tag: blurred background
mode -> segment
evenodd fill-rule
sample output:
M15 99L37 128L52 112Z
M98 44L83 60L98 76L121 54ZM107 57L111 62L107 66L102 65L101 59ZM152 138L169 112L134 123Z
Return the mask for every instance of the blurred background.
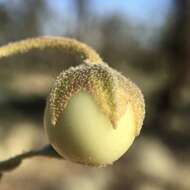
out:
M140 0L136 1L112 0L107 1L95 0L0 0L0 45L24 38L45 35L56 35L73 37L90 45L96 49L107 63L121 72L135 82L142 90L145 96L146 104L146 117L141 134L127 153L112 166L104 168L94 168L86 167L66 161L55 160L46 158L37 158L26 160L19 168L3 177L0 182L0 189L5 190L16 189L67 190L122 190L126 189L135 190L190 190L190 184L190 0ZM78 64L77 60L59 51L46 49L42 52L35 51L23 56L16 56L0 60L0 160L4 159L24 151L41 146L48 142L43 130L43 113L46 99L51 83L58 73L72 65Z

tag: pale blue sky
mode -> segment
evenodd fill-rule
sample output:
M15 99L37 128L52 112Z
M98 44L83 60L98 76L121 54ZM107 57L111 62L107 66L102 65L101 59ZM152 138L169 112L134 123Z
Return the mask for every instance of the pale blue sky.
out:
M130 19L131 19L135 22L151 22L161 24L165 19L172 4L172 0L119 0L89 0L90 4L90 10L93 14L97 14L101 16L106 16L114 13L115 14L120 14L126 16ZM71 15L74 14L74 9L71 0L47 0L48 5L58 14L65 14L67 13Z
M136 39L145 46L148 44L155 44L155 40L159 38L160 30L165 22L167 21L167 16L172 9L172 0L113 0L89 0L89 8L88 10L91 15L96 15L100 20L104 19L101 17L108 17L112 15L120 15L124 17L129 23L135 27L141 26L143 34L139 36L139 28L133 30L132 34L134 37ZM66 31L73 31L76 24L75 22L76 20L75 8L71 0L46 0L47 3L50 10L56 15L54 27L46 28L45 33L49 34L59 31L63 32L63 28L61 24L57 24L58 17L62 21L59 23L64 23L63 20L67 21L67 27L65 27ZM59 25L62 28L56 29Z
M157 22L161 22L167 14L172 2L170 1L172 0L135 0L109 0L105 1L99 0L92 0L95 6L93 6L96 10L98 12L101 14L107 14L115 12L119 12L122 14L126 15L131 19L144 22L153 22L156 20Z
M120 14L124 16L127 16L130 21L135 22L149 22L155 23L159 25L162 24L170 9L173 0L89 0L90 10L92 14L96 14L100 16L106 16L114 13L115 14ZM74 7L72 3L74 1L70 0L45 0L51 10L61 17L67 15L73 17L74 13ZM19 0L0 0L0 4L3 3L14 5L21 1Z
M89 8L88 10L91 15L96 15L100 21L104 19L101 17L108 17L114 14L123 16L130 24L136 27L140 26L143 33L140 37L144 44L158 38L160 32L163 25L167 20L167 16L172 9L172 4L173 0L89 0ZM42 34L49 35L55 35L72 34L75 29L77 20L75 12L75 8L72 0L43 0L47 3L49 14L42 18L41 22L42 28ZM19 0L0 0L0 4L5 3L13 8L17 4L21 1ZM137 40L139 37L139 29L137 29L132 32Z

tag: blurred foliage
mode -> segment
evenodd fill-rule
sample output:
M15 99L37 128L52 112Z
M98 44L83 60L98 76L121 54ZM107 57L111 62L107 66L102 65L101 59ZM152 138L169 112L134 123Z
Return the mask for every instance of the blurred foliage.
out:
M40 159L28 160L18 169L14 172L5 176L0 183L0 188L5 190L14 189L40 189L65 189L72 190L79 189L102 190L106 189L157 190L190 190L190 184L190 67L190 0L172 0L169 12L165 17L165 22L157 28L153 17L151 22L145 25L136 23L126 16L119 13L103 16L92 14L91 0L71 0L71 10L67 10L67 15L63 11L64 18L52 11L48 0L14 0L0 1L0 45L28 37L43 35L62 35L74 37L96 48L105 61L138 84L144 93L146 102L146 118L141 135L130 150L122 159L112 166L105 168L90 168L63 161ZM39 146L47 142L43 129L43 112L45 104L45 99L52 81L58 73L72 65L77 65L79 61L56 50L45 50L45 52L32 51L29 55L12 57L0 60L0 147L0 159L5 158L31 148Z

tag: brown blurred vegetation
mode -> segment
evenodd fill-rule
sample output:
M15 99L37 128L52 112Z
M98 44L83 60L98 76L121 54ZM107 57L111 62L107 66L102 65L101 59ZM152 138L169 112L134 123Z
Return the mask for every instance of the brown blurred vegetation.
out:
M19 168L10 174L5 175L0 182L0 189L4 190L17 189L58 189L73 190L77 189L100 190L112 189L122 190L126 189L135 190L190 190L190 184L190 0L172 0L172 5L163 25L146 45L142 43L147 32L151 32L151 24L146 26L140 25L134 27L133 22L120 14L110 15L104 17L91 14L90 9L90 0L72 0L73 6L69 14L75 13L75 19L57 20L53 12L48 8L46 0L9 1L0 4L0 45L20 39L52 33L43 31L44 24L52 26L53 35L64 35L76 38L96 48L105 61L138 84L144 93L146 102L146 117L143 129L141 134L127 154L112 166L105 168L90 168L67 162L41 158L28 160ZM43 112L47 95L52 81L58 73L72 65L76 65L79 61L59 51L51 50L45 50L45 52L32 51L29 55L17 56L0 60L0 160L29 149L48 143L43 130Z

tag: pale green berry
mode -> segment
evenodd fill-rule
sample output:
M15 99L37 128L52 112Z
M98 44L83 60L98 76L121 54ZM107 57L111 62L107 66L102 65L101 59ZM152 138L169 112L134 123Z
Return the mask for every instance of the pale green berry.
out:
M144 100L141 92L136 85L116 71L112 69L104 63L96 65L85 63L75 68L71 68L59 75L52 88L48 99L44 118L45 126L50 142L57 152L66 159L87 165L102 166L110 164L119 159L128 149L133 142L135 138L139 133L142 126L145 111Z
M85 63L77 67L68 69L60 74L54 83L47 101L44 119L45 126L50 142L57 152L66 159L85 164L100 166L111 164L122 156L128 149L137 135L139 134L144 120L145 108L144 100L141 92L136 85L116 71L112 69L102 61L101 57L90 47L76 40L62 37L42 37L34 38L11 43L7 45L0 47L0 59L15 55L28 53L33 50L42 50L48 48L55 49L59 49L77 56Z

